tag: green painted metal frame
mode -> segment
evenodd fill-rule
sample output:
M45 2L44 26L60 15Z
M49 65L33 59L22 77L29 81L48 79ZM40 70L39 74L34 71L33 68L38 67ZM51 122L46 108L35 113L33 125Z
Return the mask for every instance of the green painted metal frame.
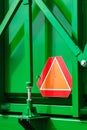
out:
M80 81L78 76L79 68L78 61L82 62L80 61L87 55L83 56L84 55L81 50L80 50L78 46L80 46L79 43L80 40L77 39L79 39L78 32L79 34L78 27L78 19L77 15L78 11L78 1L80 0L74 0L73 3L73 7L76 7L76 10L74 10L72 18L72 26L73 30L72 34L72 38L70 37L62 27L61 25L48 8L42 0L35 0L36 6L37 4L42 11L46 17L46 36L47 37L49 29L48 31L48 29L49 21L52 25L63 38L65 40L66 44L71 50L73 53L75 57L71 58L73 59L73 68L76 68L73 70L73 75L72 73L73 79L73 83L72 100L72 106L65 106L41 105L34 105L37 109L38 112L40 113L40 112L44 114L50 114L49 108L51 110L51 114L68 115L74 115L72 116L77 117L79 116L81 112L86 111L86 107L85 110L80 109L80 102L79 98L81 98L80 96L79 89L80 91L79 81ZM29 68L29 70L27 70L27 78L25 79L29 79L30 75L29 73L30 69L29 64L30 59L29 55L31 55L30 52L30 40L29 42L31 32L28 32L30 31L26 28L30 28L27 22L30 21L28 16L27 14L27 19L25 20L25 24L23 26L25 32L25 41L27 50L25 55L29 60L29 61L26 58L26 63L29 62L26 65L26 68ZM16 12L15 8L16 9L17 9L20 2L19 0L19 2L15 4L14 8L8 12L1 25L0 28L1 31L0 34L2 34L4 30L5 30L7 26L11 21L13 16ZM23 108L22 111L25 107L25 105L11 104L11 106L10 110L15 111L17 112L19 108L19 113L22 107ZM37 6L37 11L35 15L34 13L34 19L38 13L38 8ZM71 39L74 37L75 42ZM46 42L47 44L48 40L46 37ZM22 36L23 34L24 32L22 32ZM16 47L12 47L13 49ZM30 12L29 9L28 11ZM77 20L76 18L77 16ZM4 22L5 20L5 24ZM43 108L43 112L42 110ZM86 53L86 50L85 51ZM50 53L49 54L50 56ZM75 71L75 74L74 72ZM31 84L32 86L32 83Z
M64 116L65 114L65 116L69 116L73 115L73 117L78 117L80 113L81 116L85 116L87 113L87 107L81 108L79 110L78 106L74 107L74 105L72 106L58 105L45 105L39 104L35 104L32 106L36 107L37 113L42 114L50 114L50 113L54 115L58 115L56 114ZM26 106L27 108L26 104L20 104L12 103L8 105L10 106L9 107L11 112L15 112L16 113L17 112L22 113L22 111L25 116L26 114ZM75 104L76 106L76 103Z
M52 25L63 38L65 41L67 45L76 57L78 57L77 59L80 60L80 63L83 58L82 55L82 51L79 49L80 48L76 46L74 42L73 40L72 42L72 40L61 26L59 22L58 23L58 19L57 21L56 19L50 11L42 0L35 0L35 1L46 17L50 22ZM80 58L81 55L81 60ZM79 54L79 57L78 56Z
M41 113L40 112L42 113L42 108L43 110L43 114L47 113L45 114L50 114L50 112L48 112L48 108L50 107L51 111L51 114L56 114L56 112L59 114L62 115L64 115L65 112L65 115L73 115L71 114L72 108L73 107L67 106L62 107L64 106L56 106L56 108L60 111L57 112L58 111L55 112L55 106L43 105L33 105L36 107L37 111L37 112ZM31 56L30 51L30 39L29 41L30 37L31 34L27 28L29 28L29 24L27 24L29 20L30 22L30 20L27 14L25 15L27 15L26 18L28 19L25 19L25 26L24 24L25 28L25 39L26 49L25 47L26 51L26 61L27 65L26 63L27 68L31 69L29 68L29 59L31 63L31 60L29 58L29 53ZM49 43L48 42L48 37L47 39L49 29L48 28L50 27L47 27L52 25L49 24L49 20L48 19L44 19L46 20L45 30L46 28L46 35L45 33L46 37L46 43L45 44ZM30 75L29 70L27 70L27 78L26 78L27 80L30 76L29 73ZM50 56L51 50L49 54L48 54L47 55L48 51L47 53L46 51L46 58L47 56L48 55ZM54 15L51 19L51 22L53 17L54 19ZM28 3L28 2L29 1L25 2ZM51 23L54 24L54 23L55 22ZM60 29L56 30L59 31L59 30ZM47 49L47 44L46 47ZM48 14L49 16L49 13Z
M73 84L72 99L73 112L73 116L77 116L78 118L79 114L79 108L80 110L79 105L79 94L78 89L79 91L78 84L79 86L78 81L78 63L75 57L75 59L74 59L73 57L73 64L72 62L73 66L74 70L73 68L73 75L72 73L73 79L73 83L71 84ZM77 44L78 41L78 15L77 17L78 13L78 0L75 1L75 0L71 3L74 4L72 6L73 10L72 17L72 36L76 42L77 45L78 43Z
M42 0L35 0L35 1L44 14L45 16L52 25L63 38L65 41L67 45L71 50L76 58L72 58L73 60L73 68L76 69L72 71L77 73L75 73L75 75L73 72L73 85L72 100L72 107L73 113L72 115L76 117L78 117L80 114L80 97L81 99L80 95L81 95L79 91L80 89L81 91L81 85L79 84L80 78L78 76L79 72L78 74L79 70L80 72L79 67L77 60L81 62L82 58L83 60L84 58L83 54L84 55L77 45L79 46L79 42L81 42L78 40L82 38L80 36L82 35L79 35L78 21L80 20L78 14L80 13L79 9L81 4L80 2L80 5L78 0L74 1L73 2L73 9L75 6L75 9L73 13L72 20L73 18L72 23L73 30L72 34L72 38L69 37L69 36L61 26L60 24L53 15L45 4ZM74 41L72 39L73 37ZM85 56L86 58L86 55Z

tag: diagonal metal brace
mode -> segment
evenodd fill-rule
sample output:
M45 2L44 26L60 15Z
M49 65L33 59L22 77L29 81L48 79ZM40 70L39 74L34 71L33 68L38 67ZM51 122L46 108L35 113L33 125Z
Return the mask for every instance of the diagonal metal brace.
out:
M82 60L85 59L84 55L80 49L74 42L72 39L63 28L59 22L51 12L42 0L35 0L36 3L41 10L44 14L45 16L56 30L64 40L67 45L70 49L74 55L76 58L77 56L77 60L81 63Z
M10 8L2 22L0 26L0 37L1 35L9 24L14 16L18 8L19 7L23 0L14 0L11 7Z

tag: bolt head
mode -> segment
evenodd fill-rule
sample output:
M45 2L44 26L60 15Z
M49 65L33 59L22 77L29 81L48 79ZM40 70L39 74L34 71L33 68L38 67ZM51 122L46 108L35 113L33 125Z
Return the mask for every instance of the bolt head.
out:
M86 60L82 60L81 63L81 64L84 68L87 64Z

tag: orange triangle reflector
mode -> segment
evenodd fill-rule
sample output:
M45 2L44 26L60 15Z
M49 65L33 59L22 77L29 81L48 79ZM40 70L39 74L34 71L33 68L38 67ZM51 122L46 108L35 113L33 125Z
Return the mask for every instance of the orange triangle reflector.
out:
M38 81L38 85L40 89L42 96L53 97L68 97L71 91L72 87L72 78L62 58L63 57L51 57L53 58L49 58L45 67L41 75L39 80Z

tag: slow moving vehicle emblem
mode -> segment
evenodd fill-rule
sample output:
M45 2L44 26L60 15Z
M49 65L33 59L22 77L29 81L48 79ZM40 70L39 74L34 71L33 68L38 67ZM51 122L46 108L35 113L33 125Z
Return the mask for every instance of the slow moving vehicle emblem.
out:
M63 58L60 56L56 56L58 57L52 57L48 58L47 62L42 72L37 84L38 84L38 86L41 92L42 96L47 97L67 97L69 96L72 89L72 78L65 63L64 62Z

